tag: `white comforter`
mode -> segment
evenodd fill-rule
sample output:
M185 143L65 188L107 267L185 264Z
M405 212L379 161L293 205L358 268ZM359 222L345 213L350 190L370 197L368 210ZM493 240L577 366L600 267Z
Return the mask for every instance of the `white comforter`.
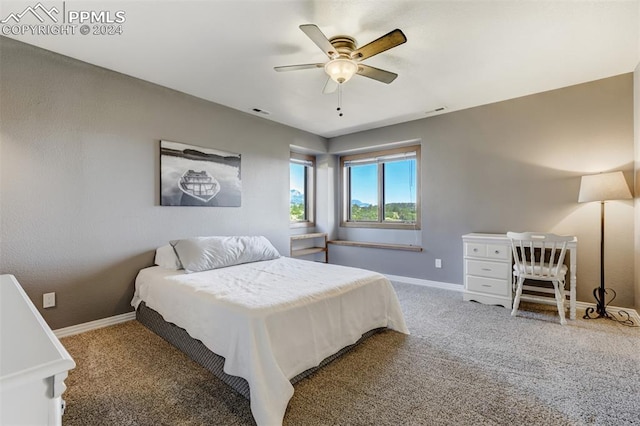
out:
M317 366L324 358L355 342L366 332L374 328L385 327L407 334L408 330L395 292L391 284L383 275L365 270L282 257L278 259L189 274L157 267L146 268L138 274L132 306L137 307L141 301L161 314L165 320L184 328L192 337L200 340L213 352L225 358L224 372L244 378L249 382L252 413L258 425L277 425L282 423L286 408L294 390L289 380L309 368Z

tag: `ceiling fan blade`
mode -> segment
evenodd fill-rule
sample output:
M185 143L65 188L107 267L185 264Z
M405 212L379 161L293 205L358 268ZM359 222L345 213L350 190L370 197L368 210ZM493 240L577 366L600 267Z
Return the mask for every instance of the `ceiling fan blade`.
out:
M352 59L359 61L366 59L404 43L407 41L406 37L400 29L396 29L354 51L351 55Z
M330 76L327 80L323 89L323 94L328 94L332 93L336 91L338 87L338 83L333 80Z
M338 56L338 54L335 48L317 26L313 24L304 24L299 26L300 29L322 50L329 58L333 59Z
M392 82L397 78L398 74L366 65L362 64L358 64L358 69L357 74L379 81L388 84Z
M274 67L274 70L278 72L289 71L308 69L317 68L323 68L325 64L321 63L316 63L314 64L304 64L296 65L280 66Z

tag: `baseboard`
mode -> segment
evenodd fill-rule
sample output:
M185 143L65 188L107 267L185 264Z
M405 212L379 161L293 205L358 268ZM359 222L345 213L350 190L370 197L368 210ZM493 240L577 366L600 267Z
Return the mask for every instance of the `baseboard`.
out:
M385 275L390 281L394 281L402 283L431 287L443 289L460 292L464 291L464 287L461 285L443 282L434 281L415 278L385 274Z
M609 314L613 314L620 319L626 319L625 317L621 317L618 313L619 311L623 311L629 314L630 319L636 324L640 324L640 315L635 309L627 308L612 306L607 306L606 310ZM590 307L595 309L596 303L594 302L592 303L576 301L576 311L578 311L576 315L577 318L581 318L585 310ZM582 314L578 313L582 310Z
M58 329L53 331L57 338L61 338L109 326L135 319L136 315L135 311L110 317L88 322L76 325Z

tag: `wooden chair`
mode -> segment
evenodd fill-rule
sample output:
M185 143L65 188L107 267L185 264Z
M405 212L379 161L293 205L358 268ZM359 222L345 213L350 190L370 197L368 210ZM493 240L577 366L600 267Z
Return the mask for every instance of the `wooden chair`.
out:
M572 241L573 237L546 233L527 232L523 233L508 232L507 236L511 241L514 263L513 272L517 287L511 315L515 316L519 307L524 281L527 279L552 282L561 324L565 326L565 277L568 268L564 265L567 243Z

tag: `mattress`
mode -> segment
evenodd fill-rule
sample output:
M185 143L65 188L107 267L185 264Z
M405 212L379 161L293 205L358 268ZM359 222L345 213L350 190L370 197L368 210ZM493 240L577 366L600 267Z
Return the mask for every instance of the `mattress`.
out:
M142 301L166 320L186 330L190 336L201 341L208 349L224 358L224 373L245 379L249 384L252 413L258 425L281 424L289 400L293 394L291 379L309 369L319 365L325 358L356 342L369 330L384 327L409 334L392 284L383 275L360 269L287 258L278 259L189 274L159 267L146 268L139 273L132 305L137 308Z

